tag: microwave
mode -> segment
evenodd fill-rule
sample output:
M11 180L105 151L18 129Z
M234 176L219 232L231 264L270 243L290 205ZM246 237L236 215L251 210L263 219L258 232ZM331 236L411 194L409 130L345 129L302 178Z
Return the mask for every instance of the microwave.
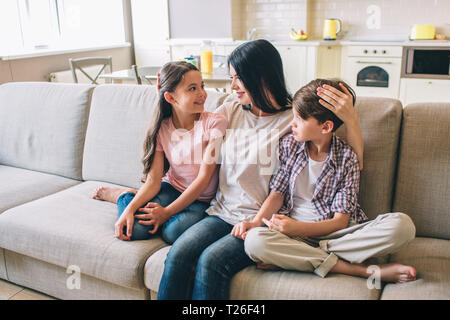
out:
M403 52L402 69L401 78L427 78L446 79L450 79L450 47L404 47Z

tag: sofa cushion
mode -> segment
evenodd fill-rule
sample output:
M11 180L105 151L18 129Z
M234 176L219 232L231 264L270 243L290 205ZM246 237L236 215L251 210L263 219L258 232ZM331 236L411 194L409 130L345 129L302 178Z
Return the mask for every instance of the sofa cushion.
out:
M450 300L450 275L448 271L450 268L450 240L445 240L419 237L415 239L404 249L396 253L391 255L390 262L398 262L404 264L413 266L417 272L416 281L409 282L401 284L387 284L382 292L381 299L392 300L402 299L401 300L411 299L424 300L422 299L439 300L441 299Z
M302 300L307 299L311 300L328 299L350 299L375 300L379 298L380 290L376 289L369 289L365 279L343 275L329 274L326 278L322 278L314 274L292 271L266 271L257 269L255 266L250 266L237 273L232 279L230 291L230 299L237 300L273 300L277 299L286 300L294 299ZM155 252L146 262L144 273L146 287L157 293L164 268L164 261L170 249L170 245Z
M91 109L86 137L83 165L83 179L109 182L137 188L141 185L140 181L142 176L143 167L141 161L143 154L143 144L148 126L155 107L157 103L157 92L155 86L121 85L100 85L94 90ZM205 109L214 110L217 104L221 102L226 95L208 90L208 98L205 104Z
M0 247L12 251L65 268L74 265L80 268L81 273L126 287L135 288L145 288L143 278L143 271L146 260L153 252L166 245L160 238L156 236L150 240L140 241L123 241L114 237L114 224L117 219L117 208L115 204L97 200L91 198L92 193L95 188L106 183L89 181L57 193L5 211L0 217Z
M364 152L363 169L361 173L361 179L359 201L362 208L370 219L374 219L378 214L391 212L392 201L392 197L394 185L398 146L402 115L402 104L397 100L384 98L362 97L358 97L355 107L357 112L364 141ZM346 137L346 128L343 126L337 130L337 134L345 139Z
M408 105L404 110L399 161L394 204L394 210L407 213L413 220L416 226L416 234L420 236L450 239L450 122L450 103L423 103Z
M8 209L22 204L57 192L73 186L80 183L80 181L66 178L59 176L13 167L0 165L0 214L4 211Z
M81 179L82 154L89 110L89 102L92 85L84 85L38 82L23 82L19 83L7 83L0 86L0 164L7 165L59 175L74 179Z

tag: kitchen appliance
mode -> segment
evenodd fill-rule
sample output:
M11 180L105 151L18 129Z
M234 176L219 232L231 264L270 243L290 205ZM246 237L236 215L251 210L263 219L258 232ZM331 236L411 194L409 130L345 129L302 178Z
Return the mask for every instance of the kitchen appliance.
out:
M404 50L402 72L402 78L419 78L450 79L450 47L405 47Z
M432 25L421 25L415 24L412 28L410 36L410 40L431 40L435 38L435 27Z
M326 19L324 22L323 35L323 39L326 40L336 40L336 36L341 30L342 24L341 20L337 19Z
M344 78L355 91L358 96L368 96L393 98L397 99L399 95L400 77L401 70L402 50L402 46L373 46L353 45L347 47L347 58L345 61Z

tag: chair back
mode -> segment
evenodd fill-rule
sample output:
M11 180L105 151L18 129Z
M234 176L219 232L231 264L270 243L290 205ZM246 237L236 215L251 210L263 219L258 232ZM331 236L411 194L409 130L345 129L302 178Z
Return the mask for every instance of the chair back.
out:
M112 56L106 57L94 57L77 58L75 59L70 57L69 62L72 73L74 83L78 83L78 80L76 72L77 69L83 74L90 80L92 84L98 84L97 80L101 73L105 70L106 66L109 66L109 72L113 73L112 72ZM92 66L97 66L97 65L101 67L95 76L92 77L82 68L86 68Z
M161 68L161 66L149 66L137 67L136 65L132 65L132 70L137 84L141 84L144 82L151 85L153 84L151 80L147 77L150 76L156 77ZM156 80L155 83L156 85Z

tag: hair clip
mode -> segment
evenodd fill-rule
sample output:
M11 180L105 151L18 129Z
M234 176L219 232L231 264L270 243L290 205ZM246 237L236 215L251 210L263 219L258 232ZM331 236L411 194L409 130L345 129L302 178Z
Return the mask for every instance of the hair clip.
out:
M157 82L156 87L157 85L157 90L160 90L161 89L160 82L160 74L158 71L157 76Z

